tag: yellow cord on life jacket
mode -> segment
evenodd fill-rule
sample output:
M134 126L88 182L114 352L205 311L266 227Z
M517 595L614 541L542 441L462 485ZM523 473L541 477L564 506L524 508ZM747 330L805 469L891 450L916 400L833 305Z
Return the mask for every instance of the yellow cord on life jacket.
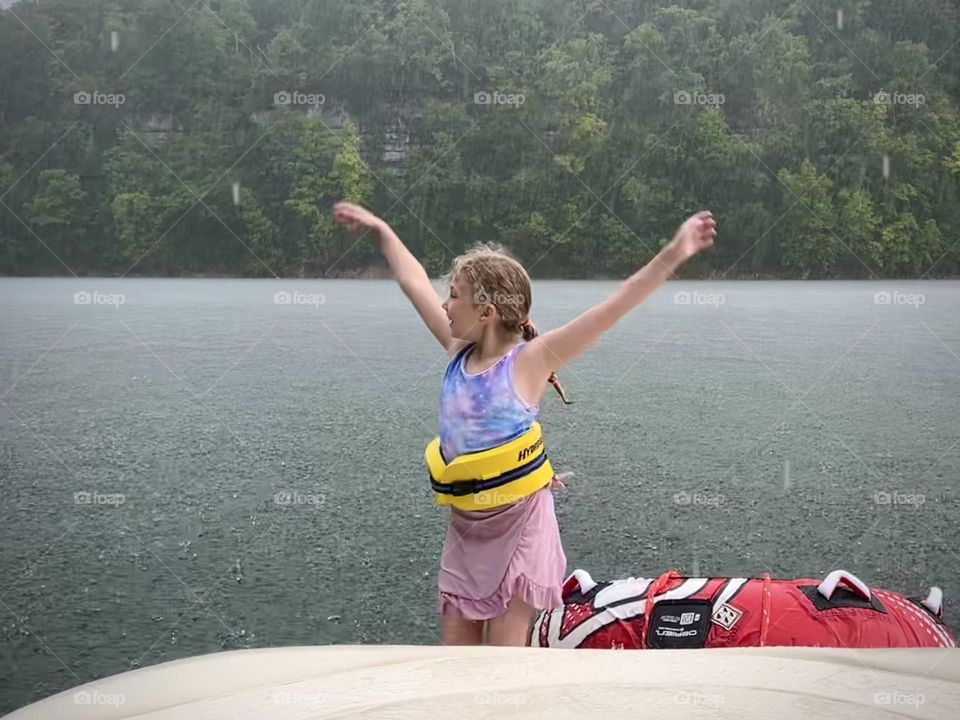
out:
M546 456L540 423L534 421L530 429L522 436L500 446L482 451L460 455L448 464L443 457L439 437L431 441L426 448L425 456L437 505L451 505L462 510L485 510L514 503L548 485L554 477L554 471Z

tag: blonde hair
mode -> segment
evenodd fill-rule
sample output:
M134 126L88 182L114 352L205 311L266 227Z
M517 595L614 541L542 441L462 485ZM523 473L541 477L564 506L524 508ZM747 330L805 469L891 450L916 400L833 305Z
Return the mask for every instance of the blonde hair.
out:
M528 317L532 302L531 280L520 262L499 244L484 243L475 246L453 260L450 270L442 279L449 286L457 277L471 284L474 304L491 304L496 308L502 328L509 333L521 333L524 341L530 341L538 335L537 329ZM554 370L547 380L555 389L565 404L573 404L567 398L565 391Z

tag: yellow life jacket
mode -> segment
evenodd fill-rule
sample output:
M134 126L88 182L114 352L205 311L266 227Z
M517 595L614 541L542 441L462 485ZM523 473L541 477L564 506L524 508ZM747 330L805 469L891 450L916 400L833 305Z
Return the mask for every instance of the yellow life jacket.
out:
M426 448L425 456L437 505L451 505L462 510L486 510L513 503L539 490L549 484L554 476L554 471L546 456L540 423L534 421L530 429L522 436L497 447L477 452L460 455L448 464L442 454L439 437L431 441Z

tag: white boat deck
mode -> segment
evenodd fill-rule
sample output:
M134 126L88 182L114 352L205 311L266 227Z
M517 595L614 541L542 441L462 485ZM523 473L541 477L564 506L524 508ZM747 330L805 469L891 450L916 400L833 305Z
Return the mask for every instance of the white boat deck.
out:
M655 651L570 650L523 648L412 646L322 646L240 650L195 657L135 670L74 688L14 712L9 720L174 720L299 720L327 718L451 718L459 720L482 718L602 719L640 718L680 720L685 718L800 719L926 718L940 720L960 719L960 650L932 649L864 650L805 648L761 648Z

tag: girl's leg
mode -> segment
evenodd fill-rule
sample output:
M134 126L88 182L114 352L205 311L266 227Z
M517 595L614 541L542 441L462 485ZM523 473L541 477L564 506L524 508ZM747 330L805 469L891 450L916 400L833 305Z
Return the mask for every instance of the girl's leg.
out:
M530 626L536 614L536 610L518 597L512 599L508 604L507 611L504 615L488 621L488 641L490 645L511 646L526 646Z
M442 616L441 621L442 643L446 645L481 645L483 640L484 621L469 620L462 617Z

